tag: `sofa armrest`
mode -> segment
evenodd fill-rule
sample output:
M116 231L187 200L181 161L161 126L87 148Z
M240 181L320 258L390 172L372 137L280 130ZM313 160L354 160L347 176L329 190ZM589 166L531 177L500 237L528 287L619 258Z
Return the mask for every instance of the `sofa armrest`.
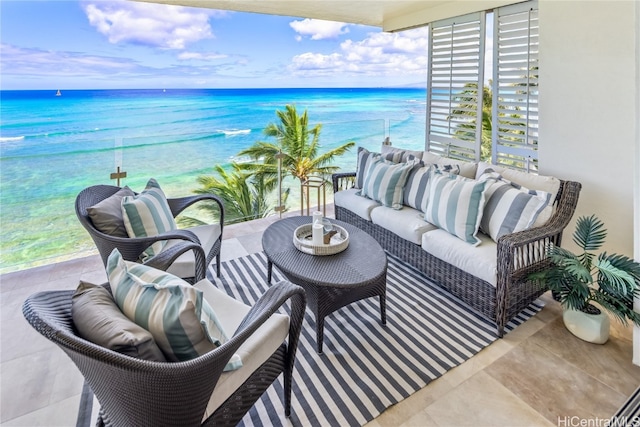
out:
M356 174L355 172L347 172L345 173L338 173L332 174L332 179L333 189L334 193L354 187Z
M556 211L549 221L544 226L502 236L498 241L497 253L498 273L498 293L502 292L500 287L514 280L514 276L522 278L534 270L544 268L548 245L560 245L563 231L569 223L575 211L581 186L579 182L562 181L556 204Z

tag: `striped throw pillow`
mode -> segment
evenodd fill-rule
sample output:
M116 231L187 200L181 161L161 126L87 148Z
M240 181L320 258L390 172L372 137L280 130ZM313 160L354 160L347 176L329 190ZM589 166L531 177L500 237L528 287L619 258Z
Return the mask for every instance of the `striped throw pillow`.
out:
M429 197L425 217L426 221L431 223L468 243L475 246L481 243L477 235L484 207L486 180L475 181L450 173L445 174L433 168L430 172Z
M156 236L172 230L178 229L170 209L165 195L156 180L152 178L148 182L146 188L139 195L131 196L127 196L122 199L122 209L124 224L129 237L141 237ZM161 252L168 241L161 241L155 243L146 250L140 257L143 262L149 258Z
M364 178L367 171L372 162L381 155L378 153L371 152L365 148L361 147L358 147L357 154L357 160L356 177L355 188L360 189L364 186Z
M203 297L203 293L183 280L166 272L141 264L125 261L116 248L108 258L106 270L114 299L119 308L129 319L150 332L168 361L182 361L189 360L204 354L222 345L228 338L212 308ZM225 370L237 369L243 365L239 355L234 355L226 366Z
M403 204L424 212L426 211L428 198L428 186L431 166L414 167L409 172L406 184L403 193Z
M483 232L487 234L496 242L503 235L528 229L533 225L540 214L550 202L551 194L547 192L530 190L505 179L499 174L495 172L489 172L482 175L489 180L487 185L485 206L480 227Z
M410 170L404 190L403 195L403 204L409 206L422 212L426 212L428 197L428 193L429 173L430 169L434 169L450 173L459 174L460 168L456 165L441 165L433 164L424 166L424 162L420 161L416 166ZM409 155L409 159L414 160L413 156Z
M403 190L409 171L414 167L414 163L403 163L395 164L386 161L378 157L369 167L364 179L364 183L360 194L364 196L379 202L385 206L398 210L402 208L403 196Z

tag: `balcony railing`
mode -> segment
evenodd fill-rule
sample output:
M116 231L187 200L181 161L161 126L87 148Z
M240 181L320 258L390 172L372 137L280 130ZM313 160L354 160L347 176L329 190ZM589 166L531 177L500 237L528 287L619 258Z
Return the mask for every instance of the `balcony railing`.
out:
M169 197L192 193L199 185L196 180L199 175L213 174L213 165L247 160L236 157L239 151L264 138L259 129L210 135L205 133L125 136L102 140L84 140L70 135L70 143L52 144L32 149L26 154L7 157L3 151L0 201L1 213L0 274L95 253L93 242L77 221L74 210L75 197L85 187L98 184L117 184L109 177L119 168L128 175L119 182L137 191L142 190L149 178L155 177ZM351 141L372 151L378 151L383 140L388 136L395 145L418 150L424 149L424 118L417 115L404 120L358 120L336 123L323 123L321 135L321 152ZM283 186L292 188L286 205L291 212L300 209L300 184L289 178L283 180ZM336 160L336 164L342 171L356 170L355 150ZM332 192L327 190L327 202L332 203ZM273 204L278 204L274 195Z

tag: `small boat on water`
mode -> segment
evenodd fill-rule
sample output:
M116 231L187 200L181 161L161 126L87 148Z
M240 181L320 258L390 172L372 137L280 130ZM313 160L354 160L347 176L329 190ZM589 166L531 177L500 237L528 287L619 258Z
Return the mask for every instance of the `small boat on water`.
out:
M60 90L58 89L55 96L61 96L62 95Z

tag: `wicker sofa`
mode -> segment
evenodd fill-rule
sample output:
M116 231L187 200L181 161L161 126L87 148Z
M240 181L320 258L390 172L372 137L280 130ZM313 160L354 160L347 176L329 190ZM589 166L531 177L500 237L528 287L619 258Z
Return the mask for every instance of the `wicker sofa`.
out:
M527 279L530 273L544 268L547 264L545 253L548 244L560 245L563 231L573 216L581 187L580 183L555 179L557 192L551 206L548 220L541 226L536 225L523 231L502 235L495 242L479 233L482 243L475 247L424 221L426 228L419 227L406 231L422 212L414 213L407 206L395 211L372 200L360 201L361 196L357 191L356 172L337 174L332 175L336 218L354 225L372 235L387 252L412 265L437 284L451 293L497 325L497 336L502 337L506 323L513 318L546 290L542 286ZM442 164L459 162L461 173L472 179L479 171L479 165L447 159L425 152L423 161ZM447 246L449 253L438 253L441 246ZM511 176L524 176L524 173L512 171ZM469 263L477 265L467 269ZM455 263L449 258L457 258Z

